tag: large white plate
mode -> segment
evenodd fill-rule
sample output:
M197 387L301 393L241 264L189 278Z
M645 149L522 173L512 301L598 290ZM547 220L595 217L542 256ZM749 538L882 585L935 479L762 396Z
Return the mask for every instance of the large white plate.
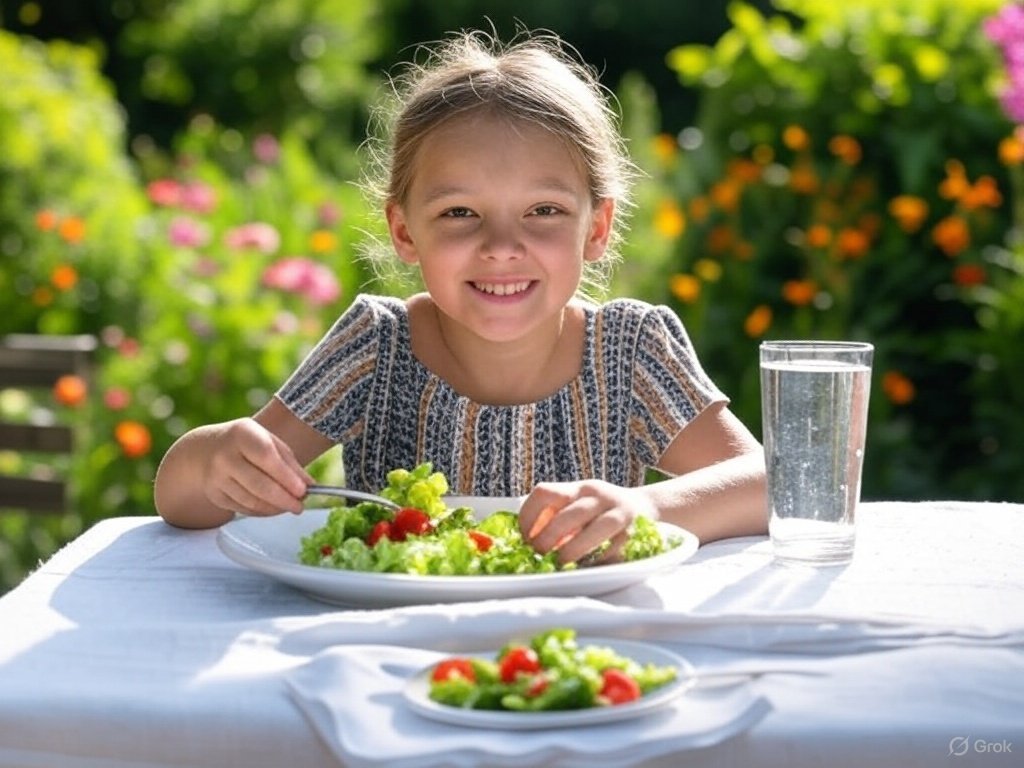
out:
M466 709L438 703L429 698L430 678L434 665L425 668L410 678L403 691L404 699L414 711L425 717L450 724L480 728L512 730L579 727L630 719L667 705L696 683L694 667L682 657L659 647L644 643L614 639L577 638L579 645L594 645L609 646L621 655L631 658L642 664L651 663L661 666L675 666L678 671L676 680L630 703L577 710L537 712L520 712ZM487 657L494 659L495 653Z
M693 555L700 543L692 533L666 523L657 523L663 535L679 535L683 540L681 545L655 557L634 561L545 574L468 576L428 576L405 574L360 572L305 565L298 558L302 538L324 525L330 509L308 509L300 515L282 514L270 517L239 517L219 528L217 543L224 554L239 564L273 577L316 598L333 604L371 607L456 602L529 596L593 596L613 591L643 580L653 573L675 566ZM470 506L480 518L496 510L518 511L520 500L515 498L447 497L448 506Z

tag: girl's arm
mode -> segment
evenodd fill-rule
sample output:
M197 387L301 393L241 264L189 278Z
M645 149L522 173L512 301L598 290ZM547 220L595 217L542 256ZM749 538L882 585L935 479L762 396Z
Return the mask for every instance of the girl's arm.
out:
M312 480L303 467L332 446L331 441L301 421L275 397L253 417L199 427L185 434L174 443L163 458L155 478L154 499L158 513L171 525L188 528L212 528L227 522L238 512L254 515L272 515L283 511L300 512L306 487Z

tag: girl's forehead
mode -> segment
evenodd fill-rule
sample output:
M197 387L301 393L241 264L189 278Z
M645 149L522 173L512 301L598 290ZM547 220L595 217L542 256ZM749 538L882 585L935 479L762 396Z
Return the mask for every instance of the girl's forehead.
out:
M422 139L417 155L415 172L427 165L444 164L446 157L462 158L475 152L487 155L510 154L518 151L528 161L546 162L558 167L575 171L584 185L588 185L588 176L581 152L564 137L531 120L483 111L475 111L468 114L452 117L429 131Z

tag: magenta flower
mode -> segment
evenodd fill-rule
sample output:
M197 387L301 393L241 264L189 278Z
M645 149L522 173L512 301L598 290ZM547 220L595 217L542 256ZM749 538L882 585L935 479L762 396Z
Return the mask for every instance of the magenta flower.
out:
M341 212L339 206L333 202L329 201L325 201L318 206L317 211L317 219L320 226L324 228L332 228L337 224L341 216Z
M228 247L234 249L254 249L266 254L270 254L276 251L280 244L280 235L272 225L262 222L250 222L231 229L225 234L225 242Z
M187 216L177 216L170 222L168 230L168 239L175 247L192 248L199 248L204 246L208 243L210 238L208 228L203 224Z
M1000 48L1006 71L1006 84L1000 95L1000 101L1004 111L1009 118L1018 123L1024 123L1024 5L1016 3L1009 3L1002 8L999 13L985 20L983 27L988 38Z
M335 301L341 294L341 288L334 274L324 266L304 257L288 257L274 262L263 272L262 281L264 286L303 296L312 304L322 306Z
M181 206L187 210L200 214L208 214L215 209L217 201L216 194L213 188L204 182L194 181L181 187Z
M158 179L148 184L146 188L149 199L157 205L167 207L175 207L180 204L181 198L181 185L176 181L172 179Z

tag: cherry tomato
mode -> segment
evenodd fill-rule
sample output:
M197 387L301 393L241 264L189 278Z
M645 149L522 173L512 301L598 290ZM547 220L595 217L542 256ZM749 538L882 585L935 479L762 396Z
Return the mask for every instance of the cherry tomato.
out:
M520 672L531 675L541 672L541 664L535 651L527 646L512 646L499 661L499 674L504 683L513 683Z
M482 552L487 552L493 544L493 539L488 535L479 531L472 530L468 532L468 534L478 550Z
M392 532L390 538L396 541L404 541L408 535L422 535L430 531L430 518L424 511L414 508L402 508L396 512L391 527Z
M390 522L386 520L382 520L374 525L366 540L367 544L372 547L382 538L392 539L392 527Z
M322 556L329 556L334 552L334 547L328 544L320 546L320 552Z
M603 683L600 695L605 698L613 705L626 703L640 698L641 694L640 686L635 680L622 670L614 668L607 668L602 673Z
M441 682L461 677L471 682L475 682L476 678L472 664L468 659L462 658L449 658L438 663L434 669L431 678L433 682Z

